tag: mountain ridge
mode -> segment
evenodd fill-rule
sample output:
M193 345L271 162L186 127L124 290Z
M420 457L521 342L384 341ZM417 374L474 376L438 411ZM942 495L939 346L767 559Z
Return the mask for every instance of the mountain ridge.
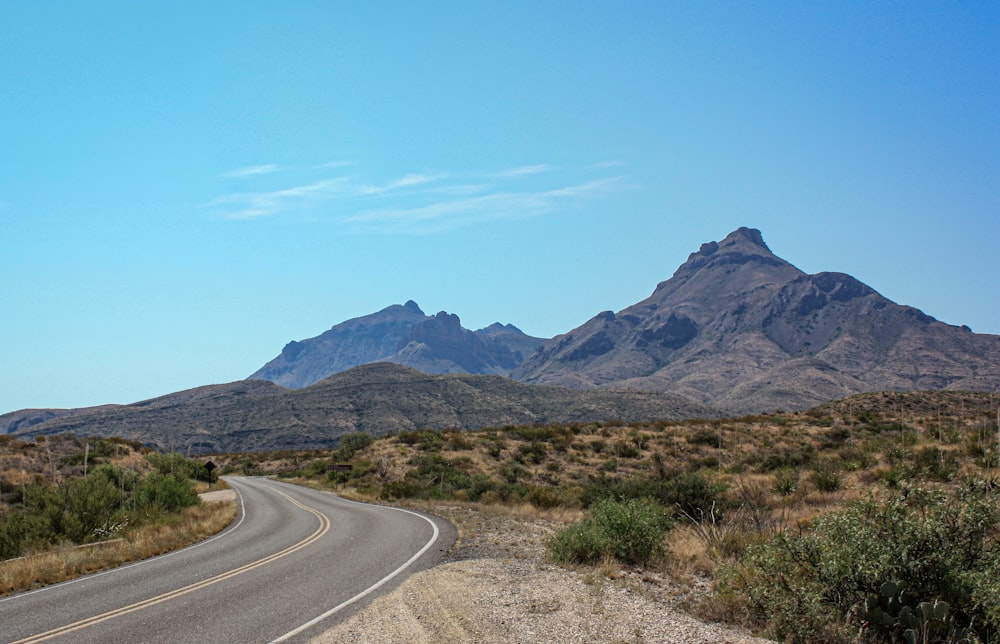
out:
M752 412L777 409L803 409L851 394L878 390L963 389L987 390L1000 384L1000 338L945 324L912 307L896 304L869 286L842 272L807 274L772 253L758 230L741 227L719 242L705 243L667 280L658 284L649 297L618 312L603 312L573 330L549 340L511 375L525 382L576 387L625 387L653 391L671 391L732 412Z
M13 431L17 437L36 437L71 432L81 436L116 436L167 449L200 453L325 448L334 446L342 435L361 431L376 436L394 432L428 429L470 429L513 424L602 422L608 420L672 420L696 417L719 417L719 411L672 394L605 390L584 391L524 384L499 376L467 374L430 375L395 363L370 363L341 372L303 389L289 389L260 379L199 387L128 405L80 410L75 414L55 417Z
M360 365L378 362L390 362L407 366L432 374L458 373L507 375L544 340L528 336L511 324L495 323L483 329L473 331L463 328L459 316L442 311L433 316L426 315L412 299L401 305L392 305L375 313L350 319L334 326L319 336L286 344L281 353L251 375L248 379L265 380L294 389L306 387L332 375Z
M704 243L645 299L618 311L602 311L576 328L547 340L528 336L511 324L495 323L474 332L464 328L458 316L443 311L428 317L413 300L338 324L317 337L287 343L280 354L245 381L192 389L129 405L70 410L23 410L0 416L0 432L33 435L61 431L126 433L142 425L146 443L165 445L156 427L187 445L236 445L234 435L244 435L249 449L329 443L340 431L459 427L570 418L575 413L597 420L660 409L709 415L801 410L858 393L879 391L952 390L991 391L1000 387L1000 337L943 323L915 308L897 304L854 277L840 272L806 273L771 252L759 230L741 227L720 241ZM402 386L372 377L386 374L387 363L395 363L415 405L403 404L380 389ZM347 382L361 398L340 399L334 384ZM312 399L318 390L332 395L342 406ZM443 388L425 397L427 382ZM483 380L462 381L470 371ZM557 400L566 408L545 407Z

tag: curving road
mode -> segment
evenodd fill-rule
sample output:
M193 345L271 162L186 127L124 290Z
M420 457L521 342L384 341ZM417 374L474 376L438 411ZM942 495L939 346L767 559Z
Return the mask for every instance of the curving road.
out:
M173 553L0 600L0 642L214 642L301 642L309 639L416 570L432 566L455 540L455 528L441 519L405 510L354 503L329 494L267 479L236 477L226 479L237 493L240 512L232 526L215 537Z

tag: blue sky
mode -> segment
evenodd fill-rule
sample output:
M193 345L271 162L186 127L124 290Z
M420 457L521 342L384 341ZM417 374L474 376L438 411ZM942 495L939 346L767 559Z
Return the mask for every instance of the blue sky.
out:
M22 408L126 403L198 385L241 380L275 355L288 340L315 336L340 321L413 299L427 312L453 311L469 329L504 321L540 337L566 332L604 309L618 310L644 298L704 242L720 239L739 226L759 227L772 251L808 272L840 271L852 274L895 301L978 332L1000 334L1000 53L1000 4L988 2L406 2L140 3L12 1L0 4L0 311L0 413Z

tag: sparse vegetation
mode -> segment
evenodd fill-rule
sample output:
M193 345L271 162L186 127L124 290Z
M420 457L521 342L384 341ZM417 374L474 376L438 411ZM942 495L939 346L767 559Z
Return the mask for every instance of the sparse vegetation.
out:
M181 548L215 534L231 523L236 513L235 503L227 502L213 502L190 507L159 522L145 524L129 531L122 538L97 543L83 548L69 545L63 545L21 558L0 561L0 595L63 581L84 574L139 560Z
M163 454L144 449L132 442L113 439L83 439L67 434L28 442L8 438L0 442L0 560L0 592L58 581L88 571L162 552L191 542L221 529L233 517L232 503L221 507L201 508L193 479L207 476L202 463L174 454Z
M908 629L937 642L948 633L994 637L999 609L991 603L992 579L999 578L996 557L985 555L961 569L965 591L948 596L917 586L899 573L880 575L847 599L846 581L826 588L815 584L831 582L829 570L810 571L807 560L789 559L791 553L835 552L846 563L862 551L862 534L902 499L914 509L914 493L956 507L959 492L979 482L981 508L996 507L997 465L997 403L987 394L939 392L860 395L803 413L764 414L736 419L668 422L506 426L468 432L418 430L365 442L350 453L351 472L309 474L311 463L347 457L343 452L289 452L242 455L226 458L226 469L237 472L308 475L313 483L371 498L444 500L585 514L549 541L552 559L572 565L627 565L670 570L676 578L707 576L719 587L696 602L694 609L709 617L743 623L793 641L859 637L875 641L906 641ZM882 583L906 584L910 612L896 611L891 625L862 628L857 605L876 606ZM953 552L961 550L959 533L945 530L933 533ZM996 524L977 533L980 545L996 540ZM931 611L923 622L914 622L920 610ZM782 595L782 583L800 591ZM776 587L757 582L771 578ZM851 606L857 614L844 621ZM893 536L899 544L911 537ZM918 512L931 513L932 503Z
M554 535L548 545L554 560L560 563L571 564L579 563L596 564L607 558L629 565L646 565L664 558L664 535L674 524L662 507L652 501L633 499L622 501L604 498L591 507L589 516L579 523L571 525Z
M849 641L858 637L874 641L993 641L1000 632L1000 543L996 540L1000 513L994 486L970 485L947 491L917 486L879 496L873 494L819 517L809 532L777 534L773 540L753 546L745 555L722 568L722 593L737 597L771 636L788 641Z
M379 438L357 433L343 437L336 450L267 452L213 457L223 473L270 474L371 499L441 501L533 510L574 519L549 542L551 558L569 565L595 565L599 574L610 564L653 568L682 582L703 576L714 588L691 605L704 616L742 623L792 641L855 639L886 641L944 641L961 636L995 640L1000 622L997 502L998 400L987 394L938 392L860 395L803 413L764 414L728 420L635 423L511 425L467 432L419 429ZM183 469L183 464L168 457L142 460L161 477ZM5 469L0 484L6 499L14 499L21 482ZM7 443L8 455L23 449L44 453L45 445ZM854 563L875 560L862 580ZM83 468L79 457L59 467ZM940 579L942 586L927 585L930 578Z

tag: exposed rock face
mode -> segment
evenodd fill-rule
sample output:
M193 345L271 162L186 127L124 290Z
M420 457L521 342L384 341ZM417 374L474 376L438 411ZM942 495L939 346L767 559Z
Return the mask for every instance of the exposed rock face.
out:
M835 273L806 274L770 252L759 231L741 228L720 241L703 244L668 280L659 284L650 297L617 313L603 312L574 330L548 341L511 375L523 381L577 387L628 387L656 391L672 391L734 412L803 408L859 392L889 389L989 389L1000 385L1000 336L972 334L967 328L946 325L913 308L897 305L849 275Z
M389 362L409 366L429 374L457 373L507 375L516 368L543 340L528 336L512 325L495 324L476 332L463 328L457 315L441 312L434 316L426 316L415 302L409 301L403 305L394 305L376 313L342 322L316 338L289 342L279 355L253 374L250 379L267 380L289 388L306 387L329 376L363 364Z

